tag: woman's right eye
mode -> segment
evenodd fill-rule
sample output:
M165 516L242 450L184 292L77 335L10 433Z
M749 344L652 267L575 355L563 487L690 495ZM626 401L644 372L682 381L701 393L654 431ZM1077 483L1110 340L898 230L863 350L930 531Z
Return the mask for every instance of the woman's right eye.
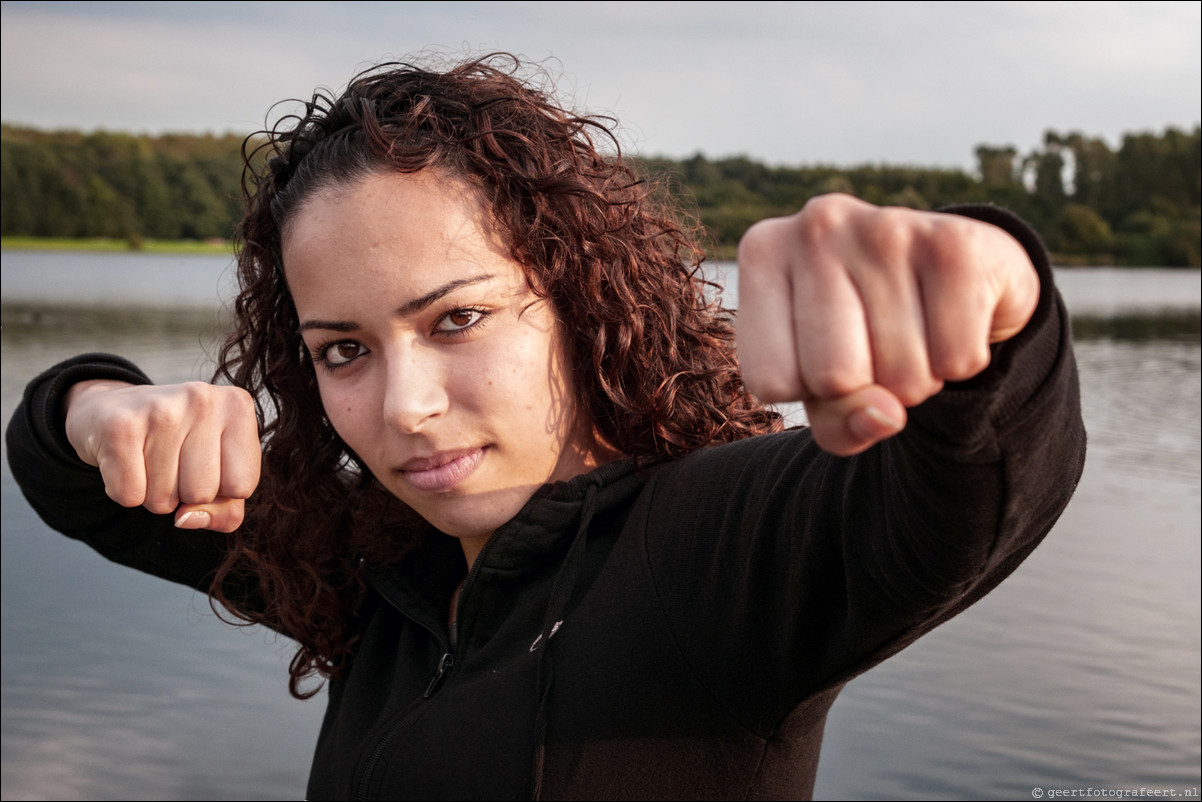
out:
M314 361L322 364L327 368L332 370L346 366L365 354L367 350L362 344L354 341L338 341L321 345L313 351Z

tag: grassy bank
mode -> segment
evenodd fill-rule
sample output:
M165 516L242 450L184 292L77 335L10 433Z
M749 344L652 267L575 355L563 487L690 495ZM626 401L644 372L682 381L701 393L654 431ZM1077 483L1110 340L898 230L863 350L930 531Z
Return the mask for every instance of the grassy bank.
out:
M232 253L232 243L221 240L173 240L90 238L2 237L0 241L0 247L4 250L113 252L131 252L221 255Z

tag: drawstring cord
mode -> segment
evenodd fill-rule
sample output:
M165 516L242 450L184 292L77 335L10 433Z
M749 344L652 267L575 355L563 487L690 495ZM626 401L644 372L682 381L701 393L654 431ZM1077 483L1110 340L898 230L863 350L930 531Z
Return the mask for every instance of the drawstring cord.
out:
M589 483L582 505L580 521L577 532L554 584L541 632L529 649L538 652L536 671L536 696L538 704L535 722L534 778L533 799L537 800L541 798L545 754L545 743L549 696L553 678L552 664L548 656L550 640L564 623L562 617L577 585L586 553L588 528L595 512L597 484Z

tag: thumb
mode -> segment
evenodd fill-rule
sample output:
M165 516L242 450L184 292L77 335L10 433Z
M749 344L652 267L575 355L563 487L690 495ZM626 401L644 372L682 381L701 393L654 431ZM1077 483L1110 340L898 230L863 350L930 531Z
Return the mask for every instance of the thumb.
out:
M220 497L211 502L203 504L181 504L175 511L175 526L182 529L206 529L228 533L232 532L240 526L244 518L245 500Z
M815 441L824 450L837 456L850 456L861 452L881 441L898 433L904 428L907 418L905 407L895 395L879 385L868 385L846 395L830 399L811 399L804 404Z

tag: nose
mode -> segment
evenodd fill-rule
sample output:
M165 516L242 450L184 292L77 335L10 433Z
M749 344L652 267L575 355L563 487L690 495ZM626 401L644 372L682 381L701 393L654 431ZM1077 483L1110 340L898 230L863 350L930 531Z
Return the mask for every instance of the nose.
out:
M417 433L448 410L449 402L445 372L436 352L419 344L408 344L387 359L383 412L385 423L404 433Z

